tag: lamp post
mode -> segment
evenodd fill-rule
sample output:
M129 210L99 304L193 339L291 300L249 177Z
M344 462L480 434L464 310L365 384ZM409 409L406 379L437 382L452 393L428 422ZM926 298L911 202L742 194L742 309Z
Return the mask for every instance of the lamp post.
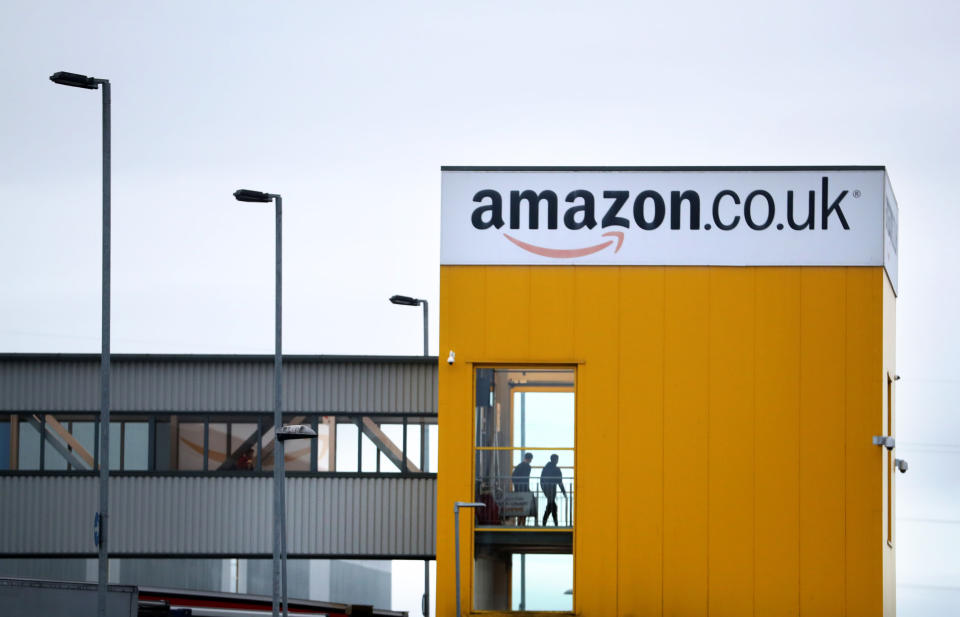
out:
M395 305L412 306L423 305L423 355L428 356L428 303L426 299L420 299L402 295L394 295L388 300Z
M108 577L108 534L109 474L110 382L110 283L111 177L111 140L110 107L111 101L109 80L61 71L50 76L50 80L56 84L94 90L101 86L102 98L102 268L101 331L100 425L99 480L99 515L98 582L97 613L99 617L106 617L106 608Z
M274 431L277 442L274 449L273 526L273 576L272 611L273 617L279 617L279 603L281 580L281 543L285 544L285 540L282 536L281 523L285 502L283 480L284 463L279 438L282 425L282 401L281 397L282 377L282 348L281 344L282 324L282 199L280 195L244 189L234 191L234 197L240 202L264 203L275 202L275 343L274 366ZM287 614L286 597L286 577L284 572L283 580L283 600L284 614Z
M420 299L402 295L394 295L389 299L392 304L404 306L416 306L422 304L423 308L423 355L428 356L428 303L426 299ZM424 617L428 616L429 608L429 561L424 561L424 593L422 599L422 610ZM426 424L421 424L421 448L423 452L427 447L427 431Z
M458 502L454 503L455 525L455 566L456 588L456 616L461 617L461 611L460 554L459 514L460 507L469 508L481 508L485 507L485 503L475 502Z

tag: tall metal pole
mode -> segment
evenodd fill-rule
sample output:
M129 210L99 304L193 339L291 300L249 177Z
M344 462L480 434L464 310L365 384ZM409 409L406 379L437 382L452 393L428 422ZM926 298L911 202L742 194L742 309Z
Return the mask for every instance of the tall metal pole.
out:
M455 516L455 556L456 604L456 617L461 617L461 592L460 569L460 543L459 520L459 502L455 504L454 512Z
M429 611L429 561L424 560L424 591L422 603L423 608L422 612L424 617L428 617ZM420 301L423 307L423 356L428 356L428 301L424 299ZM428 434L426 424L421 424L421 449L424 450L428 448L427 438ZM425 465L422 471L426 471Z
M285 504L285 447L281 442L280 446L281 452L281 492L282 512L280 520L281 532L281 562L282 574L281 578L282 596L283 616L288 617L288 604L287 547L287 538Z
M100 420L101 437L99 490L100 528L98 563L98 617L107 617L108 556L109 506L109 474L110 452L109 447L110 413L110 293L111 235L111 101L110 82L106 80L97 80L102 89L102 239L101 362L100 397L101 401Z
M282 574L281 578L282 596L283 616L288 617L287 570L287 539L285 505L285 452L284 445L280 442L279 447L281 451L281 500L283 505L283 509L280 520L281 534L281 560Z
M273 523L274 531L273 554L273 617L279 617L279 600L281 593L281 546L283 542L281 521L285 518L283 475L283 447L279 439L279 431L282 425L282 401L281 397L282 377L282 349L281 344L282 324L282 200L279 195L275 195L275 249L276 253L275 264L275 341L274 374L274 502ZM286 601L286 577L284 572L283 580L283 596L284 616L287 612Z
M423 299L420 301L423 307L423 355L426 356L428 355L428 304L427 300Z
M481 508L485 507L485 503L475 502L458 502L454 503L455 527L455 566L456 588L456 617L461 617L461 605L460 556L459 512L461 507L472 508Z
M422 601L422 613L424 617L428 617L429 613L429 560L424 560L424 572L425 590Z

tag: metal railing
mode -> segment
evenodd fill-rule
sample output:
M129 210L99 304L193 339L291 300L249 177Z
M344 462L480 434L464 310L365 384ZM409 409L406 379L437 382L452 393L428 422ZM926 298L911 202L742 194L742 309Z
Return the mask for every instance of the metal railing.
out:
M476 510L477 525L484 527L541 527L545 526L572 527L574 523L575 492L573 475L564 475L561 479L565 493L558 486L554 487L555 494L552 501L556 504L556 522L554 526L554 512L546 512L551 501L546 494L537 477L531 476L529 482L530 491L515 491L512 476L487 476L478 480L475 492L477 501L486 504L485 508ZM530 495L524 508L524 495Z

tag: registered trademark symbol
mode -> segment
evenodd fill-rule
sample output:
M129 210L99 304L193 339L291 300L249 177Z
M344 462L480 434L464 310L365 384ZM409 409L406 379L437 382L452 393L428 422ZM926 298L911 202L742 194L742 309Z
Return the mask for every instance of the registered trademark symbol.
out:
M852 194L854 198L860 198L861 196L861 191L859 190L854 190Z

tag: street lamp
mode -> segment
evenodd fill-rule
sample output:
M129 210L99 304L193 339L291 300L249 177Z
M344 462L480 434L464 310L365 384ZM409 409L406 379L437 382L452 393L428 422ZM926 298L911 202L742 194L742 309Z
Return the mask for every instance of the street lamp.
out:
M422 303L423 309L423 355L428 356L428 303L426 299L419 299L403 295L394 295L389 299L392 304L404 306L416 306ZM423 615L427 616L429 608L429 561L424 561L424 593L422 599ZM427 449L427 424L421 424L421 449Z
M282 428L282 402L281 398L282 376L282 349L281 345L282 321L282 199L280 195L244 189L234 191L234 197L240 202L267 203L274 200L275 206L275 343L274 366L274 424L275 438L278 443L274 449L273 568L273 592L272 613L273 617L279 617L279 605L281 574L281 544L285 545L285 539L282 534L281 523L283 518L285 502L283 481L284 471L283 448L279 442ZM286 576L284 571L283 580L283 611L287 615Z
M99 617L106 617L106 609L108 577L108 528L109 480L110 378L110 289L111 169L111 138L110 107L111 101L109 80L61 71L50 76L50 80L57 84L87 89L96 89L102 85L102 269L101 332L100 426L99 477L99 524L97 613Z
M455 566L456 588L456 616L461 617L461 610L460 555L459 512L461 507L468 508L481 508L485 507L485 503L475 502L458 502L454 503L455 525Z
M423 355L428 356L428 303L426 299L420 299L402 295L394 295L389 299L392 304L406 306L412 306L423 305Z

